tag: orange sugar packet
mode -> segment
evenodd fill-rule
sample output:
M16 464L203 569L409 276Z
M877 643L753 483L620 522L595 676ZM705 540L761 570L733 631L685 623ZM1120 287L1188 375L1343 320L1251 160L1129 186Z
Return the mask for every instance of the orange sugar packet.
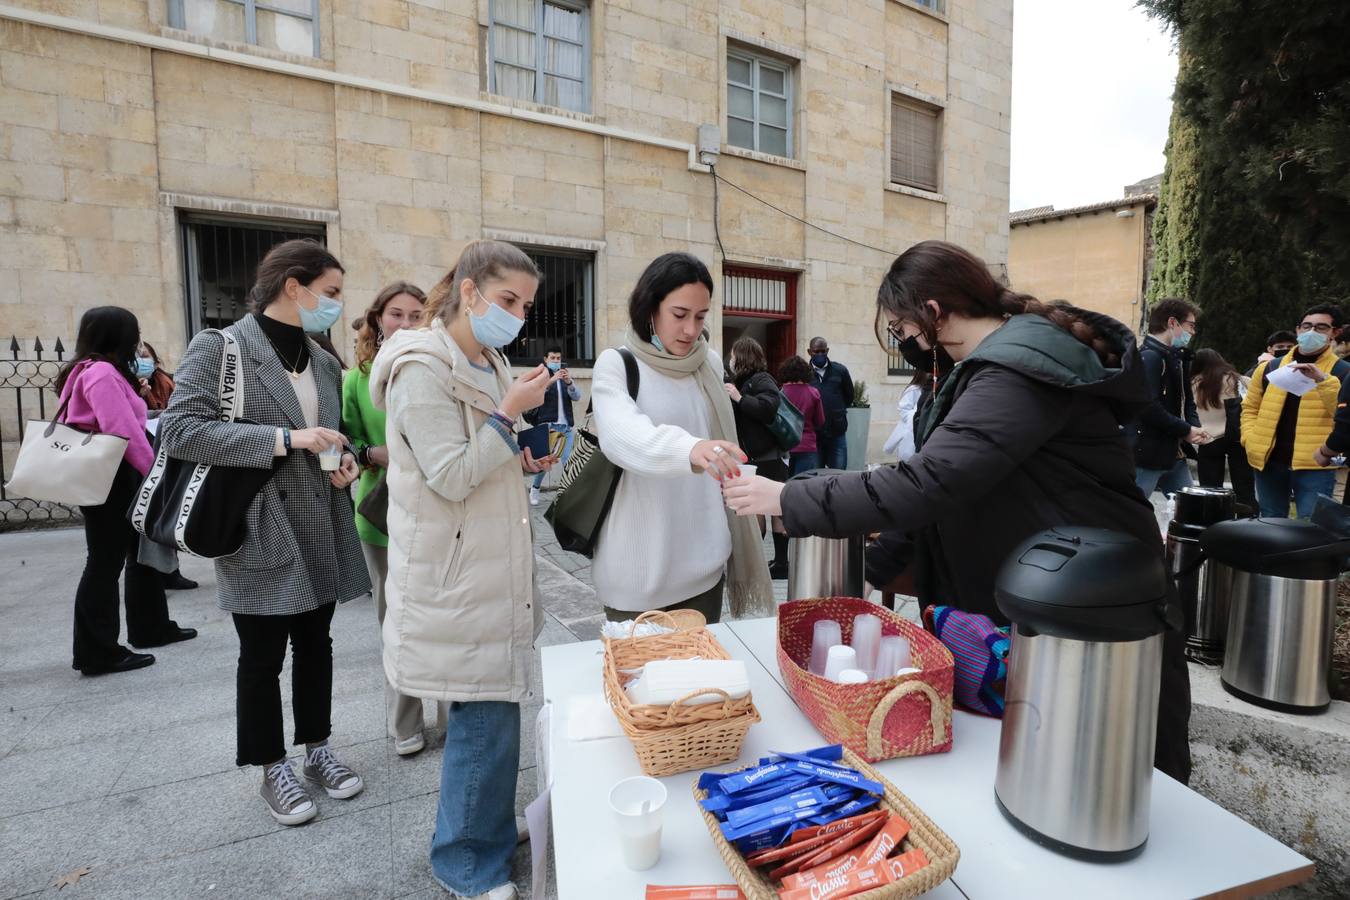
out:
M849 818L843 819L821 826L812 826L798 830L789 837L789 843L797 843L815 838L822 835L837 834L868 824L877 819L884 819L888 813L884 810L873 810Z
M887 860L883 864L889 875L888 882L897 881L929 865L929 861L922 849L917 847L899 855Z
M814 884L781 891L778 900L832 900L849 896L894 882L928 865L929 861L921 849L917 848L873 866L858 867L848 872Z
M851 853L841 859L831 859L812 867L804 867L796 874L784 879L783 886L787 888L806 886L850 871L854 868L873 866L887 859L909 832L910 826L904 819L892 813L866 847L857 853Z
M788 844L755 853L746 857L746 862L753 867L760 867L769 863L796 857L822 847L839 837L844 833L885 818L885 813L879 811L862 814L848 819L840 820L827 826L815 826L793 833ZM802 831L817 832L804 838L797 837Z
M886 820L878 819L873 822L835 837L833 841L805 856L796 858L785 863L770 873L770 877L776 879L782 878L786 875L825 864L867 841L884 826Z
M746 900L745 895L736 884L726 885L667 886L647 885L645 896L646 900Z

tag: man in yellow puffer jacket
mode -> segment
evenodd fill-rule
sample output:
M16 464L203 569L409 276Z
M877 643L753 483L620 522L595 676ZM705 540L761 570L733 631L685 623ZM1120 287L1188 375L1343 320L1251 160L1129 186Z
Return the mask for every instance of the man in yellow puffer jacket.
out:
M1298 328L1298 345L1283 357L1266 362L1256 367L1242 410L1242 443L1256 475L1257 496L1262 517L1287 517L1291 498L1301 519L1309 517L1319 494L1331 495L1335 487L1335 469L1319 468L1313 457L1332 430L1341 380L1350 377L1350 364L1336 358L1331 339L1343 323L1343 312L1336 306L1323 304L1306 311ZM1270 383L1270 373L1284 367L1295 369L1314 381L1314 386L1299 398Z

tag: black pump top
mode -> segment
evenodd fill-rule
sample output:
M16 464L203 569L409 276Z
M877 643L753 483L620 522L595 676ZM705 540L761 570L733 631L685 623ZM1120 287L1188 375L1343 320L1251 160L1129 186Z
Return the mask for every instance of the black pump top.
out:
M1062 526L1032 536L1011 553L1000 570L994 588L999 609L1025 633L1037 633L1074 640L1108 642L1141 640L1164 630L1169 612L1170 585L1160 546L1148 546L1126 534L1104 529Z
M1338 577L1350 552L1350 539L1313 523L1294 519L1246 519L1218 523L1209 527L1199 537L1200 547L1207 557L1237 570L1261 575L1306 580L1330 580Z

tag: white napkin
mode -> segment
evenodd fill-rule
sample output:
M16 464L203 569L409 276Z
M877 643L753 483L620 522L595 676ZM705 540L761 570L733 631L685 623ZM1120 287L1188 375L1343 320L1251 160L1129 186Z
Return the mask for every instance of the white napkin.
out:
M1316 386L1316 381L1287 365L1281 367L1270 373L1268 379L1269 383L1274 385L1297 397L1301 397Z
M723 690L733 699L744 698L750 691L748 673L744 662L740 660L655 660L645 664L641 677L626 689L632 702L641 705L666 705L677 701L696 690L715 688ZM721 695L708 693L700 695L685 701L688 706L723 702Z
M567 712L568 739L572 741L585 741L624 736L624 732L602 693L569 697Z

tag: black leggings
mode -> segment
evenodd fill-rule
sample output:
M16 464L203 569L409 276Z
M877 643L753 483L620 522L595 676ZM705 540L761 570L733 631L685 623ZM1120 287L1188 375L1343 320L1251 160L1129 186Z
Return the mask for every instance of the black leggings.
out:
M274 764L285 756L281 697L279 677L284 663L288 638L292 648L292 700L295 725L294 744L318 743L328 738L331 730L332 644L329 628L336 604L331 602L306 613L287 615L232 615L240 643L237 677L237 766Z
M158 644L175 625L169 618L161 574L137 561L139 535L128 522L127 513L141 482L141 476L123 460L107 500L99 506L81 507L87 548L87 559L76 593L74 608L73 669L100 668L120 661L130 651L119 644L120 620L119 580L125 568L125 597L128 641L134 645L144 646Z
M1197 447L1197 472L1200 485L1208 487L1220 487L1224 486L1225 464L1238 502L1251 507L1254 511L1259 509L1255 492L1255 477L1237 435L1230 431L1213 442Z

